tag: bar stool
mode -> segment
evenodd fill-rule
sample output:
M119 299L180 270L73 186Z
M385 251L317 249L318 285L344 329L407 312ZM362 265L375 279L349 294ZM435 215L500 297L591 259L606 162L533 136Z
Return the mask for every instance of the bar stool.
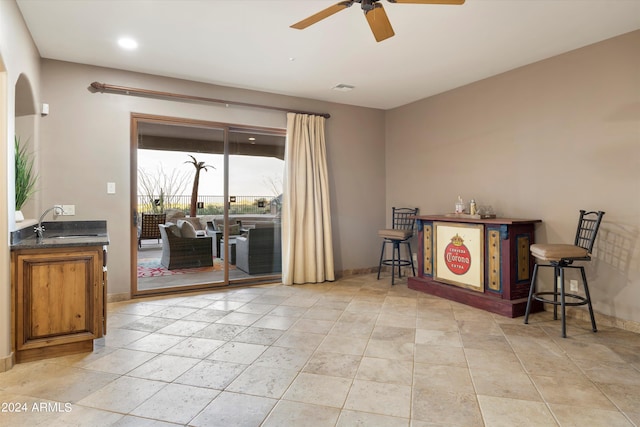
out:
M392 266L392 287L394 284L396 265L398 269L398 277L401 277L401 267L411 265L414 277L415 271L409 239L413 236L414 232L415 217L418 212L418 208L400 208L392 207L392 229L384 229L378 231L378 235L383 238L382 248L381 252L377 279L379 280L382 265ZM391 243L393 246L391 259L383 259L386 244ZM406 244L408 248L408 255L409 259L402 259L400 253L400 244Z
M581 209L574 245L562 244L533 244L530 248L531 254L539 261L548 262L548 264L540 264L536 262L532 275L531 284L525 314L524 323L528 325L528 320L531 304L534 299L541 302L554 305L554 320L557 320L557 308L559 304L561 308L562 337L566 339L566 321L565 316L566 306L574 306L587 305L589 310L593 332L597 332L596 324L594 316L584 267L571 265L575 261L589 261L601 221L605 211L587 212ZM579 269L581 273L585 296L566 293L564 287L564 268ZM550 267L554 269L554 291L536 292L535 290L537 275L539 267ZM567 297L571 301L566 301Z

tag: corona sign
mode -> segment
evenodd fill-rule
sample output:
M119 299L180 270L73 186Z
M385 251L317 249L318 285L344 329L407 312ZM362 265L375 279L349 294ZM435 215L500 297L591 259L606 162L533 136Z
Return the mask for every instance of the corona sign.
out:
M444 260L446 265L451 272L457 275L463 275L469 271L471 264L471 256L468 249L464 244L464 240L457 234L451 239L451 243L446 246L444 253Z
M448 222L435 222L435 280L480 292L484 291L484 263L483 259L484 237L484 226L480 224L475 224Z

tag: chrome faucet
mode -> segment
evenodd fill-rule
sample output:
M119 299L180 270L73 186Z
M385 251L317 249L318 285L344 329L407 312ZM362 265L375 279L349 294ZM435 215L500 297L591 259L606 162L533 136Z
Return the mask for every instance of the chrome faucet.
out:
M57 209L59 211L58 215L63 214L64 210L59 206L54 206L50 208L49 208L43 212L39 219L38 224L38 225L34 227L34 232L37 233L37 238L42 240L43 236L43 232L45 231L45 227L42 224L42 222L45 217L49 212L54 211ZM55 216L56 212L54 212Z

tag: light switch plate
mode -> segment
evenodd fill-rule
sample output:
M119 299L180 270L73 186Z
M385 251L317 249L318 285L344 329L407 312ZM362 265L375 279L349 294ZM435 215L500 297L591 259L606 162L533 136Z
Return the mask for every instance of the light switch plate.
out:
M108 182L107 185L107 194L115 194L116 192L116 186L115 182Z

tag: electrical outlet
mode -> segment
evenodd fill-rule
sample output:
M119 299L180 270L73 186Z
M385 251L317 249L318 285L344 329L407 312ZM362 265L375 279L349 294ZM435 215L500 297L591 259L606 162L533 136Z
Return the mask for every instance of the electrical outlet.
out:
M562 282L560 277L558 277L557 280L556 286L557 290L560 290L562 286Z
M570 291L573 292L578 292L578 281L576 280L570 280Z
M62 205L63 213L62 215L68 216L72 216L75 215L75 205Z

